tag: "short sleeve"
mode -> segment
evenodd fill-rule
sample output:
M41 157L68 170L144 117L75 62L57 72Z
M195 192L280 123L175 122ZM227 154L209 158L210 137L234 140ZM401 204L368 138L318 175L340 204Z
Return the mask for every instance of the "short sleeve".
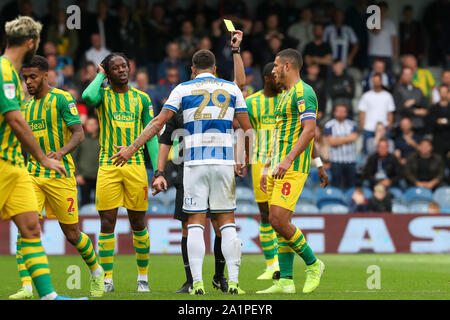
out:
M17 96L17 86L12 79L12 74L10 81L3 78L2 74L0 74L0 113L3 114L9 111L14 110L19 110L21 109L19 101L20 97Z
M430 71L427 70L427 75L429 87L434 87L436 84L436 82L433 76Z
M391 112L395 111L396 107L395 106L394 100L392 96L389 92L386 92L387 96L387 109L390 113Z
M235 92L236 96L235 111L235 113L246 112L247 112L247 105L244 98L242 93L240 89L236 86Z
M348 30L350 43L354 44L357 43L358 43L358 38L355 33L351 27L348 27L347 30Z
M359 102L358 108L359 110L364 112L367 111L367 105L366 100L367 94L363 94Z
M327 122L327 124L326 124L324 129L325 136L331 136L332 134L332 127L330 123L331 122Z
M67 126L68 127L73 126L71 125L81 123L78 111L77 104L75 100L70 93L64 92L66 93L58 95L58 99L57 103L59 111L63 119Z
M168 109L174 112L176 112L181 108L182 98L181 85L179 85L173 89L165 103L163 107Z
M309 87L304 86L303 96L298 93L298 90L296 94L297 98L297 103L298 109L300 113L300 121L309 120L316 120L316 116L318 108L318 104L316 95L313 89Z

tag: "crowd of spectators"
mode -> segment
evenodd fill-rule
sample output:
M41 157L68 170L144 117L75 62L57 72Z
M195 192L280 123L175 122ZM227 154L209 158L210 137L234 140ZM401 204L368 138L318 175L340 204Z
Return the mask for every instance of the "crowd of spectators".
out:
M48 58L50 67L49 80L52 86L70 91L78 101L83 123L91 138L85 144L93 145L95 112L82 102L81 93L96 76L96 67L109 52L123 51L130 59L130 84L149 94L157 115L173 87L190 78L190 58L197 49L211 49L216 55L218 76L229 80L233 79L233 61L228 33L223 23L223 18L231 19L244 34L241 50L246 75L245 96L262 89L261 68L282 49L292 47L302 52L305 61L301 73L302 79L313 87L318 99L318 124L316 139L318 149L331 176L333 186L344 188L370 186L377 196L371 205L379 208L384 206L383 188L417 186L433 189L449 183L450 145L450 1L431 0L417 20L413 6L405 5L396 24L390 15L387 2L377 2L381 10L381 29L368 30L366 26L366 7L375 2L363 0L350 1L347 8L336 7L333 1L319 0L303 2L285 0L260 0L256 10L250 10L245 0L219 0L214 9L204 0L192 0L188 6L180 6L179 1L167 0L150 4L145 0L137 0L134 7L120 1L97 0L94 12L88 11L88 0L80 0L75 3L81 8L81 30L69 30L66 25L66 13L57 0L48 0L48 13L41 17L34 9L32 0L13 0L2 7L1 24L19 14L32 16L44 24L38 53ZM86 187L85 195L91 192L93 165L86 172L81 165L77 181ZM76 157L83 164L85 151L80 150ZM5 37L0 33L3 47ZM430 67L440 72L430 72Z

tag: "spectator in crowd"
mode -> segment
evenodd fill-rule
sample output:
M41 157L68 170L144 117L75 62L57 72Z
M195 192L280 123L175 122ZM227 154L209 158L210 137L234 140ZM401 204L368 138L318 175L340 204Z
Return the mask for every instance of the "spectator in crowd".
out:
M392 212L392 196L387 192L386 188L383 184L379 183L374 188L373 196L368 202L368 211L371 212Z
M358 107L360 111L360 123L363 130L363 153L367 154L366 146L367 144L367 139L375 136L375 128L378 122L384 123L388 130L392 129L394 117L395 105L392 95L382 87L382 78L381 74L374 74L372 78L373 89L366 92L361 96Z
M356 183L356 151L355 142L358 138L358 134L355 122L351 120L347 119L348 112L347 109L347 105L339 104L335 106L334 113L334 118L325 124L325 133L330 149L330 155L332 182L332 185L339 188L343 187L348 188L354 187ZM343 184L342 180L345 180Z
M92 191L95 191L96 185L98 166L98 160L100 149L98 134L99 136L99 126L97 118L91 115L86 121L85 130L85 140L73 152L73 157L75 164L76 171L75 172L76 181L81 190L81 198L80 205L94 202L94 200L91 196Z
M74 70L72 66L71 65L67 65L62 68L60 68L58 62L58 58L56 54L50 54L45 57L48 61L50 71L51 70L53 70L57 73L58 77L57 82L57 87L59 88L63 88L71 84Z
M395 144L393 140L388 137L387 138L386 128L382 122L378 122L375 129L375 133L374 137L367 138L366 145L367 154L370 155L376 152L377 151L377 147L380 140L384 139L388 141L388 152L390 153L394 153L395 149Z
M67 66L69 66L73 73L73 60L68 56L63 56L59 54L56 45L52 42L49 41L44 43L43 48L43 54L46 58L47 57L51 55L55 55L57 58L57 64L56 69L59 70L63 69Z
M322 79L326 79L332 62L332 53L331 48L328 43L324 42L323 39L324 29L323 25L319 23L314 23L314 40L306 45L303 53L305 65L307 67L312 64L318 64L320 67L320 71L319 75Z
M197 39L201 39L204 37L209 37L210 35L210 31L207 24L208 20L204 13L200 12L199 12L195 14L194 19L194 35Z
M104 0L98 0L96 10L96 17L89 23L88 27L88 31L91 35L94 34L99 34L101 43L100 42L100 47L104 48L108 48L109 50L116 51L120 50L120 38L118 37L119 31L118 29L119 23L116 16L109 14L109 8L108 1Z
M386 64L386 70L391 73L392 62L397 60L398 54L398 48L397 29L395 23L391 20L387 18L388 8L388 3L384 1L379 3L381 20L381 28L375 28L368 31L368 62L370 66L377 57L384 60Z
M345 68L353 64L353 60L359 48L358 39L355 34L352 28L344 24L344 11L341 9L336 9L334 15L334 24L329 25L325 28L323 37L325 42L329 44L332 50L332 60L341 60Z
M266 20L269 15L274 14L278 16L282 15L284 10L283 6L276 0L268 0L262 2L257 6L256 11L256 18L263 21Z
M414 19L413 12L413 8L410 4L403 7L403 21L400 22L399 29L399 42L400 56L407 54L411 54L418 58L420 62L424 55L425 42L424 41L423 29L421 23Z
M387 188L393 186L399 186L399 183L402 178L402 169L400 164L397 159L393 154L389 153L389 142L385 139L381 139L378 143L377 152L369 156L366 161L366 164L363 170L363 178L368 181L372 187L379 183L383 185Z
M429 70L423 68L419 68L417 64L417 59L413 55L409 54L403 57L402 62L403 67L406 67L411 69L413 73L412 84L420 89L427 100L429 104L431 104L432 98L432 91L436 84L435 80L433 76Z
M422 21L426 31L429 44L428 47L428 64L432 66L440 65L444 63L445 57L446 39L445 28L448 23L448 14L450 10L450 2L441 0L429 1L424 11L423 17Z
M440 207L438 203L434 201L430 201L428 205L428 213L431 214L439 214L440 212Z
M149 80L147 72L145 70L141 70L136 73L135 81L136 79L136 88L141 91L149 95L150 97L151 93L151 90L149 86Z
M196 15L194 14L201 13L207 18L207 23L209 24L214 20L216 19L218 14L217 11L209 6L206 0L192 0L191 4L186 13L187 18L188 17L192 17Z
M353 117L353 105L352 100L354 96L355 90L355 84L352 76L346 73L344 69L344 65L341 60L338 59L333 62L332 70L332 74L327 84L327 92L332 102L332 106L334 107L338 104L342 104L348 107L348 116L351 120Z
M212 46L211 39L209 37L205 36L206 37L201 38L198 43L197 46L197 50L201 50L203 49L210 50L211 52Z
M431 140L427 138L423 138L420 143L417 150L408 157L405 169L405 174L408 184L412 186L420 187L434 190L436 188L440 186L443 181L445 172L444 163L440 155L433 152L433 144Z
M166 77L160 81L159 81L151 95L154 106L154 115L155 117L160 113L161 109L168 97L171 91L181 82L180 79L179 69L175 67L168 67L166 71Z
M180 59L186 62L190 62L192 56L196 50L196 46L199 40L194 34L194 28L192 22L189 20L184 20L181 26L181 35L175 40L178 44L180 51Z
M67 19L65 10L59 10L56 22L48 26L48 28L46 36L46 40L56 45L58 56L68 57L72 60L75 59L78 46L78 30L75 29L71 30L66 27Z
M278 52L282 49L284 36L280 33L272 33L266 36L267 43L266 41L266 47L260 52L262 65L265 65L270 62L273 62Z
M391 73L386 72L386 64L384 60L379 58L378 58L373 61L372 65L372 69L369 74L365 77L363 81L362 80L363 91L366 92L373 89L373 85L372 81L373 75L377 73L381 75L382 79L382 85L385 90L390 91L392 90L394 85L395 79L389 74Z
M120 46L119 51L123 52L128 58L136 60L137 56L137 49L138 41L137 37L139 31L137 23L133 20L128 6L124 4L120 4L118 11L118 35L120 39L119 44Z
M450 91L448 85L443 84L439 87L440 101L431 107L430 112L429 124L431 133L433 134L433 138L435 149L435 151L441 155L445 161L449 157L450 149Z
M97 65L95 65L95 63L91 61L87 61L83 67L80 71L79 76L80 82L79 86L80 88L80 92L83 92L87 87L95 78L97 74Z
M368 41L367 22L367 0L358 0L356 1L352 1L352 5L346 10L344 23L352 28L356 35L358 39L359 44L359 48L354 60L353 64L361 70L366 69L368 65L367 58Z
M320 72L320 66L316 63L312 63L306 67L306 76L302 79L313 88L316 94L317 99L318 103L318 113L317 118L320 120L324 115L326 111L326 81L319 76Z
M85 60L88 61L93 61L96 66L100 64L107 55L111 53L111 51L106 48L102 45L102 42L101 37L99 33L95 33L91 35L91 48L85 52Z
M149 33L145 34L145 38L151 35L149 45L148 55L144 58L147 64L147 68L150 75L150 79L154 79L157 81L162 78L157 76L157 71L156 67L160 61L164 59L167 55L167 46L170 40L173 40L176 35L177 34L171 35L170 31L172 26L170 17L166 15L165 8L162 2L157 2L152 5L150 12L149 18L147 21L148 28L147 29ZM152 76L154 72L155 76Z
M363 190L360 188L355 188L353 192L351 200L349 206L349 213L353 213L366 212L368 211L368 201L365 197Z
M444 85L448 87L450 93L450 69L447 70L444 70L441 75L441 85ZM432 95L433 102L434 104L438 103L441 99L437 85L433 90Z
M136 23L137 29L136 33L137 41L137 47L136 52L138 65L147 67L150 63L148 61L150 47L150 42L154 39L147 36L153 31L149 22L150 18L150 10L148 6L148 1L144 0L138 0L136 8L132 15L132 20ZM149 73L154 75L151 80L155 81L156 73L155 66L154 66L156 62L152 62L153 70L149 69Z
M300 52L303 52L307 44L314 41L314 26L312 20L313 18L311 8L306 7L301 10L301 16L300 21L290 26L287 32L289 36L297 40L298 42L296 49Z
M405 117L400 120L400 125L399 123L401 133L396 137L395 142L395 149L394 153L397 158L402 165L406 165L407 157L413 152L417 150L420 141L422 136L412 130L412 122L409 117Z
M324 169L328 171L331 167L330 160L330 146L321 126L317 125L315 131L315 136L314 145L316 149L318 154L322 160Z
M166 78L166 71L170 68L174 68L178 69L178 72L182 82L186 81L188 80L188 76L186 68L186 63L181 60L180 55L180 51L178 43L174 42L167 43L166 53L167 51L167 57L163 59L163 61L158 65L157 74L158 83L162 81Z
M253 57L252 53L248 50L244 50L241 54L242 59L246 75L249 74L253 75L252 76L249 80L247 76L246 78L246 86L251 86L254 92L261 90L263 88L263 84L261 72L259 69L254 66L253 61Z
M57 72L53 69L49 69L48 74L48 83L50 87L58 88L61 89L63 84L63 80L59 77Z
M426 119L428 115L428 101L425 97L420 89L412 84L413 72L411 68L405 67L402 70L399 80L394 89L393 95L397 110L397 116L396 123L403 117L410 117L412 121L414 130L417 132L424 133L426 125Z

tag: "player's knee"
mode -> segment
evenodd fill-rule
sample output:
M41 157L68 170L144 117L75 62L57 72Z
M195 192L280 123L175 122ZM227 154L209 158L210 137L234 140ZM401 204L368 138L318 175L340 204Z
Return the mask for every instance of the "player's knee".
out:
M73 245L76 245L80 239L80 237L81 235L79 230L77 229L71 229L65 231L65 234L67 241Z
M275 232L276 230L278 233L282 226L282 219L276 215L273 215L273 214L269 216L268 219L269 222L275 230Z
M21 226L20 231L21 235L23 238L32 239L40 238L40 225L38 221L34 222L36 223L28 223L23 226Z

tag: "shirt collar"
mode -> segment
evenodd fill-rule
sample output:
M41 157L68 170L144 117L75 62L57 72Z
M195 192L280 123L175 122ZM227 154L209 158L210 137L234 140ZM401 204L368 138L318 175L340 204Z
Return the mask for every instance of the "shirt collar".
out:
M212 73L206 72L205 73L201 73L196 76L196 80L198 78L210 77L214 77L215 79L215 77Z

